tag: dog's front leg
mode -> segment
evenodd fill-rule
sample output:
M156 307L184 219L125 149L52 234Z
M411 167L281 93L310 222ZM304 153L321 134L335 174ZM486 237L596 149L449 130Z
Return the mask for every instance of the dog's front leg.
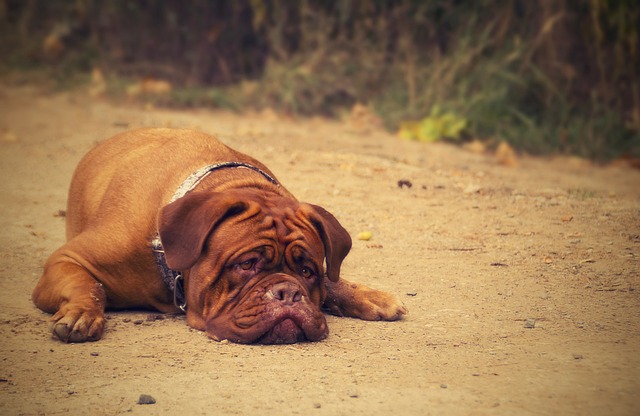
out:
M106 302L106 295L103 286L80 264L70 257L64 254L64 246L51 256L45 266L44 272L33 292L32 297L37 307L46 312L52 313L52 331L54 335L64 342L76 342L95 341L101 338L105 324L104 313Z
M327 296L323 306L329 313L340 316L344 316L358 318L365 320L379 320L392 321L397 320L407 313L407 308L392 295L388 293L370 288L360 284L350 282L341 278L337 282L333 282L326 278L327 290Z

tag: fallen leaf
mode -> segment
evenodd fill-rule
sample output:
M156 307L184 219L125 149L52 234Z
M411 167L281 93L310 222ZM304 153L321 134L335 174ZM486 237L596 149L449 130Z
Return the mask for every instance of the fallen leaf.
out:
M161 95L169 93L172 89L172 85L167 81L158 79L150 78L143 78L140 82L127 86L126 90L126 94L131 97L134 97L138 95Z
M498 146L495 152L495 156L499 164L510 167L515 167L517 164L517 157L515 152L511 146L506 142L502 141Z
M358 131L367 132L373 129L382 130L384 126L381 118L369 107L360 103L356 103L352 108L347 121L351 128Z
M91 82L88 89L89 96L96 97L102 95L106 91L107 87L106 81L104 76L100 68L94 67L91 73Z
M472 153L478 154L482 154L486 152L487 148L486 144L481 141L477 139L475 139L470 142L464 144L463 147L466 150Z

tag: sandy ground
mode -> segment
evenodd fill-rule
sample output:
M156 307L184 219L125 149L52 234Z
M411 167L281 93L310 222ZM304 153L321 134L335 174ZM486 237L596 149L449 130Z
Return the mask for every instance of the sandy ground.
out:
M623 167L596 167L580 160L520 158L516 167L501 166L493 156L469 152L450 145L407 142L357 122L287 119L272 114L238 115L222 112L153 110L137 104L113 104L78 93L53 93L40 87L0 83L0 227L2 235L0 274L0 415L120 414L395 415L575 414L640 415L640 172ZM34 308L29 297L48 255L63 243L66 191L75 164L93 144L125 129L143 126L194 127L220 136L229 145L263 160L287 187L302 200L319 204L333 212L354 237L354 247L343 267L343 277L397 294L411 313L401 322L369 322L329 316L330 336L323 342L284 346L248 346L216 342L186 326L183 316L162 316L150 311L109 312L106 335L100 342L70 345L51 339L47 315ZM155 404L137 404L141 393L154 397ZM373 232L371 241L356 240L361 231ZM398 180L408 180L413 186L399 188Z

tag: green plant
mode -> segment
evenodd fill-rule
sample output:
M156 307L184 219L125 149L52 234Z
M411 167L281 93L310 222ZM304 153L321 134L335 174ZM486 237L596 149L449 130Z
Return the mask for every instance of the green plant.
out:
M467 120L459 116L452 112L443 112L438 105L434 105L431 110L428 116L417 122L405 122L401 124L399 133L400 137L407 139L431 142L442 139L459 140L463 132L467 125Z

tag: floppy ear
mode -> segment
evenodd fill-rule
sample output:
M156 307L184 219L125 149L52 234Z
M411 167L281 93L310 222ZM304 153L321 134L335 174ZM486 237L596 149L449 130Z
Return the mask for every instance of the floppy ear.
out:
M195 263L202 252L206 239L214 228L223 221L230 217L246 211L249 207L248 202L241 200L238 195L230 195L226 193L191 193L162 208L159 213L158 220L158 229L165 253L165 258L168 266L175 270L184 270L189 268Z
M351 249L352 241L349 233L345 230L334 216L323 208L319 206L310 204L301 204L300 208L303 214L307 217L317 230L323 242L325 252L327 268L327 275L330 280L334 282L339 281L341 264Z

